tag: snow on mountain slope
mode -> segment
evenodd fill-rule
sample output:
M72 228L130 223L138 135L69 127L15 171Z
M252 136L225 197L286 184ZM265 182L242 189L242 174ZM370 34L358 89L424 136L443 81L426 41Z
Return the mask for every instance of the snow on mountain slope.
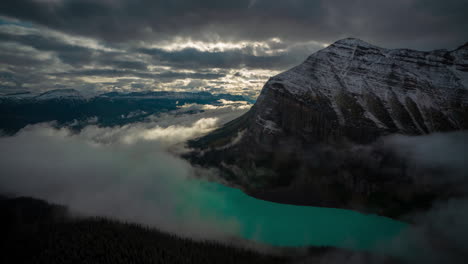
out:
M70 99L79 100L84 99L84 98L81 93L76 90L72 89L59 89L55 90L51 90L43 93L35 97L34 98L34 99L39 100L43 100L62 99Z
M328 47L309 56L302 64L269 79L264 86L258 99L249 112L206 136L190 142L189 146L195 150L186 156L191 162L207 167L215 167L219 169L223 178L245 188L247 192L261 199L295 204L373 210L381 214L395 216L431 202L431 197L450 195L450 188L427 184L424 177L430 172L415 172L391 152L383 148L379 138L391 134L421 135L441 131L451 131L468 129L468 44L453 51L439 50L426 52L403 49L387 49L378 47L356 39L345 39L336 42Z
M299 118L302 125L295 126L301 130L309 126L313 119L324 118L331 122L332 127L340 126L359 130L363 129L375 135L397 132L409 134L422 134L436 131L468 128L468 47L465 45L454 51L438 50L427 52L404 49L385 49L367 43L361 40L348 38L336 42L306 59L303 63L270 79L265 85L261 94L257 101L256 112L257 120L269 120L285 130L290 130L291 119ZM360 136L363 132L354 131L352 136ZM287 110L284 105L294 104ZM342 131L337 134L350 134ZM286 118L284 112L290 112ZM307 130L300 133L307 134Z
M212 94L208 92L182 92L160 91L125 92L113 92L97 94L84 94L74 89L57 89L51 90L42 93L24 92L0 95L0 99L10 100L14 100L14 101L26 99L31 100L81 100L97 98L104 99L115 99L124 100L128 99L135 100L143 99L148 100L152 99L183 100L199 100L214 101L218 100L243 101L247 100L243 96L227 94Z
M10 93L11 94L0 95L0 99L4 98L5 99L21 100L22 99L30 99L36 96L37 96L37 94L26 91L27 92Z
M459 89L468 89L464 82L468 81L466 74L468 61L466 57L467 48L450 52L443 50L438 50L430 52L425 52L402 49L391 50L377 47L356 39L345 39L336 42L327 48L312 55L302 64L290 70L275 76L272 80L285 84L286 89L293 94L313 93L318 90L329 96L333 96L341 89L360 94L367 92L373 92L380 97L384 97L389 90L393 91L400 96L404 94L414 94L418 88L428 91L436 89L450 94ZM394 82L385 82L390 78Z

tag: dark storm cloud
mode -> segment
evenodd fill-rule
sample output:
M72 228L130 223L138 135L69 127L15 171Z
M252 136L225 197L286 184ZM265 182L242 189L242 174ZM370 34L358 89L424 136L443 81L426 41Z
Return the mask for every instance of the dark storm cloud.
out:
M377 44L418 48L454 47L465 42L468 25L468 2L463 0L430 1L414 0L377 1L372 0L350 1L328 0L294 0L290 1L272 0L253 0L223 1L215 0L199 1L179 0L173 1L151 0L115 0L97 1L85 0L81 1L73 0L38 1L34 0L12 0L0 2L0 14L33 22L64 31L114 41L124 42L145 39L170 39L175 36L183 36L195 39L215 40L219 38L233 40L239 39L262 40L277 37L293 41L313 39L319 41L330 42L346 36L360 37Z
M212 80L224 77L225 73L218 71L204 70L200 69L201 64L189 66L178 61L174 63L168 60L158 61L154 59L146 60L141 56L151 57L140 53L134 48L117 46L101 42L97 43L98 48L86 42L66 39L70 37L42 30L28 31L19 34L3 30L0 34L0 43L3 47L0 51L0 66L7 67L0 78L0 92L5 93L15 92L15 88L21 89L22 86L28 86L32 84L40 89L65 88L78 88L86 86L87 89L103 88L109 85L121 87L136 88L132 84L136 80L119 80L112 83L101 82L100 84L84 84L80 77L110 77L117 78L134 77L146 80L146 87L153 88L147 82L170 82L183 79L197 79ZM150 65L163 66L166 68L155 71L149 70ZM185 71L179 71L176 66L180 64ZM3 23L8 25L13 23Z
M210 0L202 1L176 0L172 1L150 0L0 0L0 71L7 72L17 77L15 82L0 79L0 93L18 87L30 90L38 89L45 90L54 87L106 90L107 84L126 85L121 89L138 89L138 83L149 89L157 88L151 83L165 83L164 90L187 88L247 94L255 98L263 84L269 77L300 63L312 53L341 38L356 37L380 46L392 48L400 47L421 49L454 48L467 41L468 17L468 1L405 0L385 1L362 0L356 1L322 0L250 0L230 1ZM117 79L135 77L133 82ZM250 74L234 74L242 69ZM100 78L94 77L110 77L115 80Z
M17 35L2 33L0 33L0 40L7 42L15 42L19 43L23 45L34 47L36 49L44 51L52 51L60 53L74 53L80 56L88 57L92 55L90 49L78 46L72 45L59 41L55 39L49 38L42 36L30 34L31 35Z
M217 51L213 52L203 51L193 48L187 48L180 50L168 51L156 48L144 48L136 49L128 48L125 53L128 54L135 54L142 53L152 56L151 64L169 66L177 68L189 69L212 68L224 68L226 69L240 67L271 69L282 69L293 66L304 59L304 50L297 49L277 55L254 55L254 50L250 47L246 47L223 51ZM97 50L90 48L74 45L53 38L37 35L16 35L4 33L0 33L0 40L6 42L12 42L32 47L41 51L46 51L55 52L60 60L65 63L76 66L92 63L104 66L111 66L117 69L129 69L145 71L148 68L149 64L141 61L134 61L118 59L124 52L116 52ZM282 47L275 47L271 45L267 48L288 48L283 45ZM13 57L10 64L16 64ZM24 64L31 64L32 62L28 60Z
M106 65L113 66L118 68L131 69L146 70L147 65L141 62L120 60L116 58L122 53L112 52L105 52L86 47L70 44L55 38L33 34L21 35L17 35L4 33L0 33L0 40L3 42L12 42L31 47L40 51L56 52L58 58L64 63L76 66L82 66L93 62L102 65Z
M263 43L226 44L220 48L216 47L206 47L202 50L194 48L184 48L185 43L161 44L163 48L150 48L134 43L114 43L70 35L40 27L27 26L22 22L3 18L0 30L0 66L4 72L16 77L14 82L2 78L0 85L0 93L8 93L15 92L15 86L19 90L46 90L59 87L76 89L99 90L115 87L126 89L139 89L132 83L143 83L146 89L162 88L160 83L171 83L171 87L166 86L165 89L185 89L189 90L206 89L222 92L228 92L223 79L233 69L249 68L250 70L261 69L284 69L301 62L310 49L317 50L320 44L301 45L274 41ZM257 78L251 75L235 76L238 80ZM126 77L140 78L139 80L119 80ZM103 79L98 77L109 77L115 80ZM85 79L81 77L91 77L94 79ZM256 85L260 88L263 81Z
M246 53L246 50L240 49L216 52L206 52L198 50L194 48L188 48L178 51L166 51L162 49L140 49L139 51L146 54L151 55L156 63L161 63L173 66L179 68L236 68L243 67L250 68L273 69L283 69L298 63L300 61L295 54L286 53L284 54L268 56L258 56Z
M109 64L116 68L120 69L122 68L127 69L144 70L142 71L147 70L148 66L148 65L142 62L136 61L126 61L112 60L107 63Z
M142 78L147 79L183 79L187 78L194 79L215 79L220 78L225 76L224 74L206 73L191 73L177 72L167 71L159 73L153 73L134 71L129 70L107 69L95 69L91 70L75 71L71 72L54 74L57 76L66 76L85 77L90 76L113 77L126 77L130 76Z
M27 67L43 65L43 62L34 58L26 56L22 56L17 54L9 53L4 51L0 51L0 60L3 64L11 66L23 66Z

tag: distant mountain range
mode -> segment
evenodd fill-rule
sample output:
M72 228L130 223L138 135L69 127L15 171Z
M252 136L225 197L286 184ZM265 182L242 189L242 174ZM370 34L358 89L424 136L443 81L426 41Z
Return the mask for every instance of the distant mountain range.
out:
M105 93L94 96L86 96L73 89L59 89L36 94L27 92L0 96L0 129L9 134L14 133L27 125L43 122L56 121L58 125L63 125L75 123L75 128L79 129L81 125L85 125L90 122L106 126L120 125L143 120L150 115L175 110L185 104L220 104L219 100L240 101L247 101L249 100L239 95L221 94L213 94L206 92L191 93L187 92L175 92L153 91L122 93L116 92Z
M220 168L225 178L241 186L257 197L282 202L352 208L380 208L389 209L381 214L396 215L400 209L421 206L414 201L427 202L435 190L417 186L394 156L380 150L374 150L371 156L364 159L363 154L356 151L356 144L372 144L380 137L392 134L420 135L441 131L450 131L468 129L468 43L455 50L418 51L406 49L386 49L375 46L358 39L347 38L336 42L328 47L313 54L301 64L268 80L255 104L249 112L208 135L190 143L191 147L199 149L187 157L195 163Z

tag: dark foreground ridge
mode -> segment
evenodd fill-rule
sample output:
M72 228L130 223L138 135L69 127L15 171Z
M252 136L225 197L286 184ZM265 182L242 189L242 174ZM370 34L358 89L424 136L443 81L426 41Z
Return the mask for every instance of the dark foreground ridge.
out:
M289 258L261 254L253 251L231 247L212 242L201 242L181 238L135 224L126 223L100 218L69 219L66 215L66 209L62 207L48 204L42 201L28 198L20 198L0 201L2 245L1 263L42 263L46 264L61 263L107 263L111 264L126 263L286 263Z
M0 225L2 254L0 254L0 263L42 263L46 264L71 263L115 264L122 263L205 263L259 263L319 263L320 259L331 254L345 260L354 257L358 254L365 264L377 259L381 263L396 263L383 257L375 257L365 253L355 253L347 251L323 247L297 251L285 249L278 249L274 255L208 241L197 241L172 235L150 228L135 224L127 223L101 218L69 218L66 207L56 205L52 205L40 200L29 198L6 199L0 197Z

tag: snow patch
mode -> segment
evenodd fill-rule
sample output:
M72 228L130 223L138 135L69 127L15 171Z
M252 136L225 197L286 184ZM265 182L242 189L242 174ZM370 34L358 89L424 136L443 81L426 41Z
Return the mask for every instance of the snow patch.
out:
M84 98L77 90L71 89L57 89L59 90L54 90L48 91L37 96L33 98L38 100L42 100L63 99L84 99Z
M220 147L216 148L216 150L222 150L227 149L236 145L239 143L246 132L246 130L242 130L237 133L236 137L232 139L232 141L225 145Z
M261 117L262 116L257 116L256 123L261 126L263 127L263 132L271 134L275 134L276 133L281 132L281 128L278 127L276 123L270 120L266 120Z

